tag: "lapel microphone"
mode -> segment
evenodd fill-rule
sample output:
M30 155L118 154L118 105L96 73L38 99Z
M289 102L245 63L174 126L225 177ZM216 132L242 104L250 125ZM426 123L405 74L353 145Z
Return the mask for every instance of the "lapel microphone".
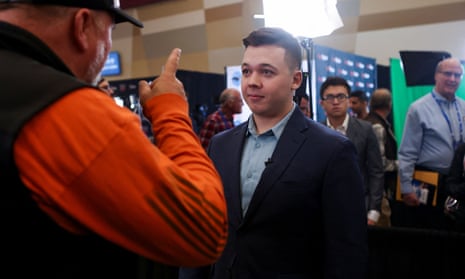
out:
M264 162L265 166L265 167L269 166L272 162L271 156L270 158L269 158Z

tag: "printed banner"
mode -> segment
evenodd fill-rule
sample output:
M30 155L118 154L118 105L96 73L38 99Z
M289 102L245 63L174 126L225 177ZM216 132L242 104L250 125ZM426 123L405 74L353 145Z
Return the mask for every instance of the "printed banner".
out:
M321 85L326 79L329 76L338 76L346 79L351 87L351 91L360 90L367 92L366 93L369 100L371 94L377 87L377 74L376 59L357 55L345 52L327 47L318 45L314 45L315 85L316 90L314 94L318 105L320 100L320 95L319 93ZM319 104L317 107L317 121L322 121L325 117L325 113L322 107Z

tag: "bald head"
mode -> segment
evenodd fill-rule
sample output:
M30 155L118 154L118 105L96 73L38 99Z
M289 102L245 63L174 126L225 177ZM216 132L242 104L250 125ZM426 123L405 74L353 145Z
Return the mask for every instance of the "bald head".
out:
M232 88L228 88L224 90L221 92L219 99L222 111L226 114L229 115L240 113L242 112L242 107L243 103L242 101L241 94L238 89Z
M388 89L384 88L379 88L374 91L371 96L370 103L370 110L377 110L381 109L388 110L390 111L392 106L392 98L391 93Z
M463 67L460 61L461 60L459 60L455 58L447 58L442 60L437 64L436 69L436 73L444 70L444 68L451 67L455 67L462 68L462 73L463 71Z
M435 86L434 91L449 100L454 100L456 92L461 82L463 74L463 67L460 60L453 58L449 58L443 60L438 63L434 77L435 79Z
M219 99L221 105L227 102L228 100L238 96L240 97L240 93L237 89L233 88L227 88L221 92Z

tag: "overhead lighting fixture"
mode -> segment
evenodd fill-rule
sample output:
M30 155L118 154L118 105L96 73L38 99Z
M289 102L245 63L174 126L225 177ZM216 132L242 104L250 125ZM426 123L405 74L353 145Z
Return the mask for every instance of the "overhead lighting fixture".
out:
M336 0L263 0L264 18L266 27L279 27L284 29L297 37L303 37L312 38L329 35L335 30L343 26L343 23L340 17L336 6L338 1Z

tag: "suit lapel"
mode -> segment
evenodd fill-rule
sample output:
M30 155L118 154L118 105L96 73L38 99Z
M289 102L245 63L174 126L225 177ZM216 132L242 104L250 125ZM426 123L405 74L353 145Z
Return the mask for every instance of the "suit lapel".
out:
M296 109L286 125L286 126L277 144L272 156L270 164L264 170L250 202L247 212L244 219L244 224L250 216L258 209L261 202L267 194L274 186L276 182L281 176L291 162L293 158L305 141L305 137L302 133L303 130L308 128L307 124L303 115Z
M227 172L223 180L224 186L224 190L228 192L227 195L231 197L229 200L230 213L228 217L232 223L236 224L240 224L242 221L241 194L240 183L240 167L242 152L243 147L247 130L247 123L240 128L242 129L238 129L233 133L231 135L226 149L225 147L224 155L228 158L231 163L227 168Z
M355 132L356 128L354 127L355 123L354 119L351 117L349 117L348 125L346 133L346 136L351 139L355 139L353 138L357 137L357 133Z

